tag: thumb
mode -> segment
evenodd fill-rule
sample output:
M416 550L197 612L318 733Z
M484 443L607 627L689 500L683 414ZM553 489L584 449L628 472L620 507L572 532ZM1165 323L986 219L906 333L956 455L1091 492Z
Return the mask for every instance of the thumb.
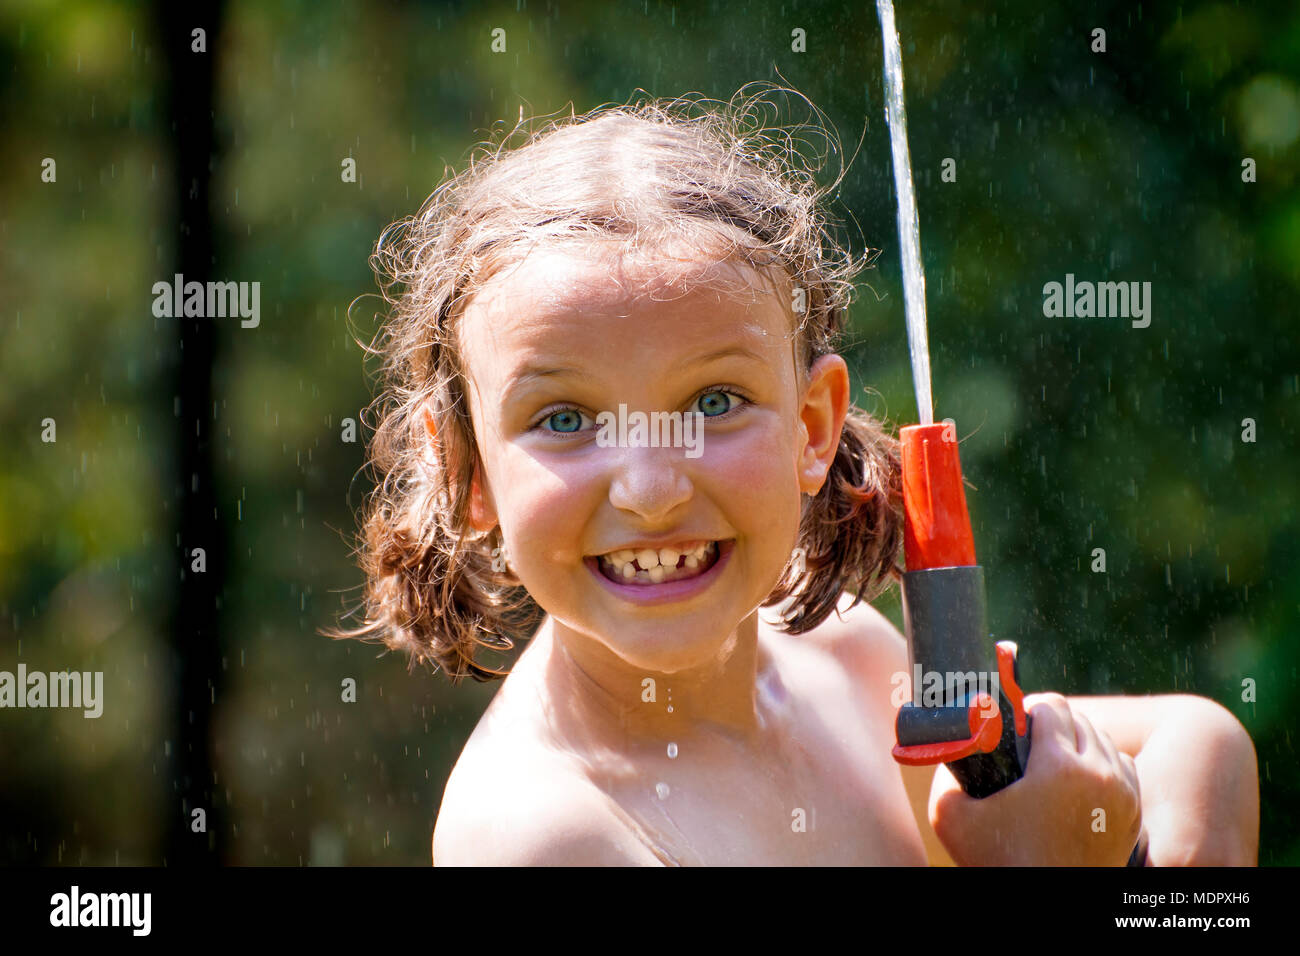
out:
M931 825L942 838L942 827L957 827L978 826L983 814L984 801L968 796L945 764L939 764L936 769L929 800L929 814Z

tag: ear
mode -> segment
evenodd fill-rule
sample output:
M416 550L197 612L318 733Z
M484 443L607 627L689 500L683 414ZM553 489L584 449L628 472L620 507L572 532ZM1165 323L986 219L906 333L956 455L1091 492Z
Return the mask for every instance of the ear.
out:
M470 523L478 531L485 533L494 529L498 523L496 509L489 490L485 488L481 467L476 464L471 486L470 505Z
M802 492L813 495L817 494L824 484L836 454L849 405L849 377L846 363L838 354L828 354L819 358L809 371L809 381L804 393L799 413L803 443L797 461L799 484Z
M470 490L470 524L475 530L486 533L496 527L498 523L495 506L490 493L485 487L481 466L476 464ZM425 457L432 463L437 462L440 446L437 431L437 424L430 409L426 407L423 412L424 425L429 442L425 450Z
M425 459L431 463L438 462L439 443L436 424L431 409L425 406L422 413L425 431L429 442L425 445L424 454Z

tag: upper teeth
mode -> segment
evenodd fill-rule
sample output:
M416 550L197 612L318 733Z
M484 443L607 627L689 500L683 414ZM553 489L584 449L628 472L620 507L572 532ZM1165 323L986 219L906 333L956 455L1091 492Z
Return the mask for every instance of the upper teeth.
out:
M634 561L641 570L649 572L661 567L665 570L675 568L683 554L687 559L687 565L693 567L703 560L714 547L714 542L701 542L685 551L671 548L631 550L627 549L618 551L602 556L602 560L607 561L613 565L615 570L628 577L637 570L631 565Z

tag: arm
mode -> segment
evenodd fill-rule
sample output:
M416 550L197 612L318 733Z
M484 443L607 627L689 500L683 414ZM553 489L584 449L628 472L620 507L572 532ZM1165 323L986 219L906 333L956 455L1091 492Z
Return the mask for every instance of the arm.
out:
M1244 728L1226 709L1205 698L1189 695L1165 695L1153 697L1070 697L1067 705L1109 737L1117 750L1133 758L1139 784L1142 814L1150 842L1148 865L1254 865L1257 859L1259 814L1258 783L1254 748ZM890 678L909 672L905 638L876 610L862 604L842 616L849 639L841 642L847 664L857 676L863 691L887 701L897 686ZM946 769L900 767L904 783L930 865L954 865L953 858L935 832L929 804L955 783ZM1036 695L1028 695L1025 705L1033 707Z
M1150 839L1149 865L1238 866L1256 865L1258 854L1259 807L1258 776L1255 752L1248 733L1231 713L1213 701L1193 695L1165 695L1149 697L1067 697L1071 710L1086 717L1098 730L1108 734L1118 749L1134 758L1139 778L1143 819Z
M1149 836L1148 865L1251 865L1257 854L1258 792L1253 749L1244 731L1226 711L1206 699L1184 695L1136 698L1066 698L1053 692L1026 696L1031 716L1031 750L1025 778L979 801L964 794L947 768L938 768L931 797L931 820L949 850L960 863L988 865L1123 865L1143 822ZM1017 834L1013 841L998 836L1007 831Z

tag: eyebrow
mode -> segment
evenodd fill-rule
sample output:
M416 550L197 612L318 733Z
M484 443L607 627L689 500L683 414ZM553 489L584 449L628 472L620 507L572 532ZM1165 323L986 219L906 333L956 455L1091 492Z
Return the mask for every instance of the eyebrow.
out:
M502 391L503 396L507 398L514 392L540 379L569 377L580 378L586 374L574 366L547 366L528 363L509 378ZM756 352L743 346L730 346L697 357L685 363L682 367L691 369L726 358L741 358L761 363L765 360Z

